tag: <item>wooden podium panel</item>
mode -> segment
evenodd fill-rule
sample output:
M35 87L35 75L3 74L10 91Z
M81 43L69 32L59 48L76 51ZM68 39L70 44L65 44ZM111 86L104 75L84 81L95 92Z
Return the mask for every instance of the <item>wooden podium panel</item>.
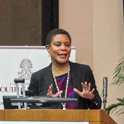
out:
M53 109L49 110L41 109L35 110L37 109L29 110L16 110L10 109L12 110L0 110L0 121L49 121L70 122L89 122L91 124L117 124L107 113L102 110L65 110Z

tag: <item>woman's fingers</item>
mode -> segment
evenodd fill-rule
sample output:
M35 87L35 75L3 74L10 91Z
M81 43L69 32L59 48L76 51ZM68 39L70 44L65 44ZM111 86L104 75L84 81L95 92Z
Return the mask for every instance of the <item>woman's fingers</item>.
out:
M92 90L91 89L91 83L89 83L88 87L88 91Z
M95 90L94 87L91 92L91 94L93 94Z
M83 83L81 83L83 88L83 90L87 90L90 91L91 89L91 84L90 82L87 86L87 82Z
M47 96L56 97L57 97L63 93L63 91L60 91L55 94L52 93L52 91L53 85L51 84L48 89L47 94Z
M81 96L81 93L83 92L81 92L75 88L73 90L78 94Z
M57 97L63 93L63 91L60 91L55 94L52 94L52 97Z
M91 84L90 82L87 86L87 82L83 83L81 83L81 84L83 88L82 92L80 91L75 88L74 87L74 91L82 97L85 98L89 99L93 99L94 98L94 94L93 94L95 89L93 88L91 91Z
M52 94L52 89L53 85L51 84L48 89L47 94L47 96L51 96Z

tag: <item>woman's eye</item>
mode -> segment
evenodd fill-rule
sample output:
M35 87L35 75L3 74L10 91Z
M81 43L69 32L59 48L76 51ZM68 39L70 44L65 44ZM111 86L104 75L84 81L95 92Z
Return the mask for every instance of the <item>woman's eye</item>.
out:
M55 46L60 46L61 44L60 43L56 43Z
M70 47L70 43L66 43L68 44L65 44L65 46Z
M69 43L62 44L66 47L70 47L72 45L70 43ZM60 45L61 47L62 43L58 43L60 42L54 44L54 45L59 47Z

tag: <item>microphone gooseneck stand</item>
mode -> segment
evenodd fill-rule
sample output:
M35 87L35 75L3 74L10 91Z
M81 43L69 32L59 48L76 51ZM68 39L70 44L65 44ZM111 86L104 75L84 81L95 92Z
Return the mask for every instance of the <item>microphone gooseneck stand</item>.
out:
M17 98L19 98L19 88L18 84L21 83L22 87L23 97L25 98L26 97L24 83L25 83L25 79L19 79L15 78L14 81L16 86ZM22 103L18 102L18 109L21 109L21 104ZM27 109L27 103L24 103L24 109Z

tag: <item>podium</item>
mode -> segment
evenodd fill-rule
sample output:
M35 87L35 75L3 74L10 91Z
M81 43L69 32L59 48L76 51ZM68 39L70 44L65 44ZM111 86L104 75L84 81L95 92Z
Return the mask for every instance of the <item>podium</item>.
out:
M4 110L0 110L0 121L37 121L58 122L89 122L89 124L117 124L105 111L101 110L69 110L50 109L38 109L22 110L17 110L9 109L11 110L6 109Z

